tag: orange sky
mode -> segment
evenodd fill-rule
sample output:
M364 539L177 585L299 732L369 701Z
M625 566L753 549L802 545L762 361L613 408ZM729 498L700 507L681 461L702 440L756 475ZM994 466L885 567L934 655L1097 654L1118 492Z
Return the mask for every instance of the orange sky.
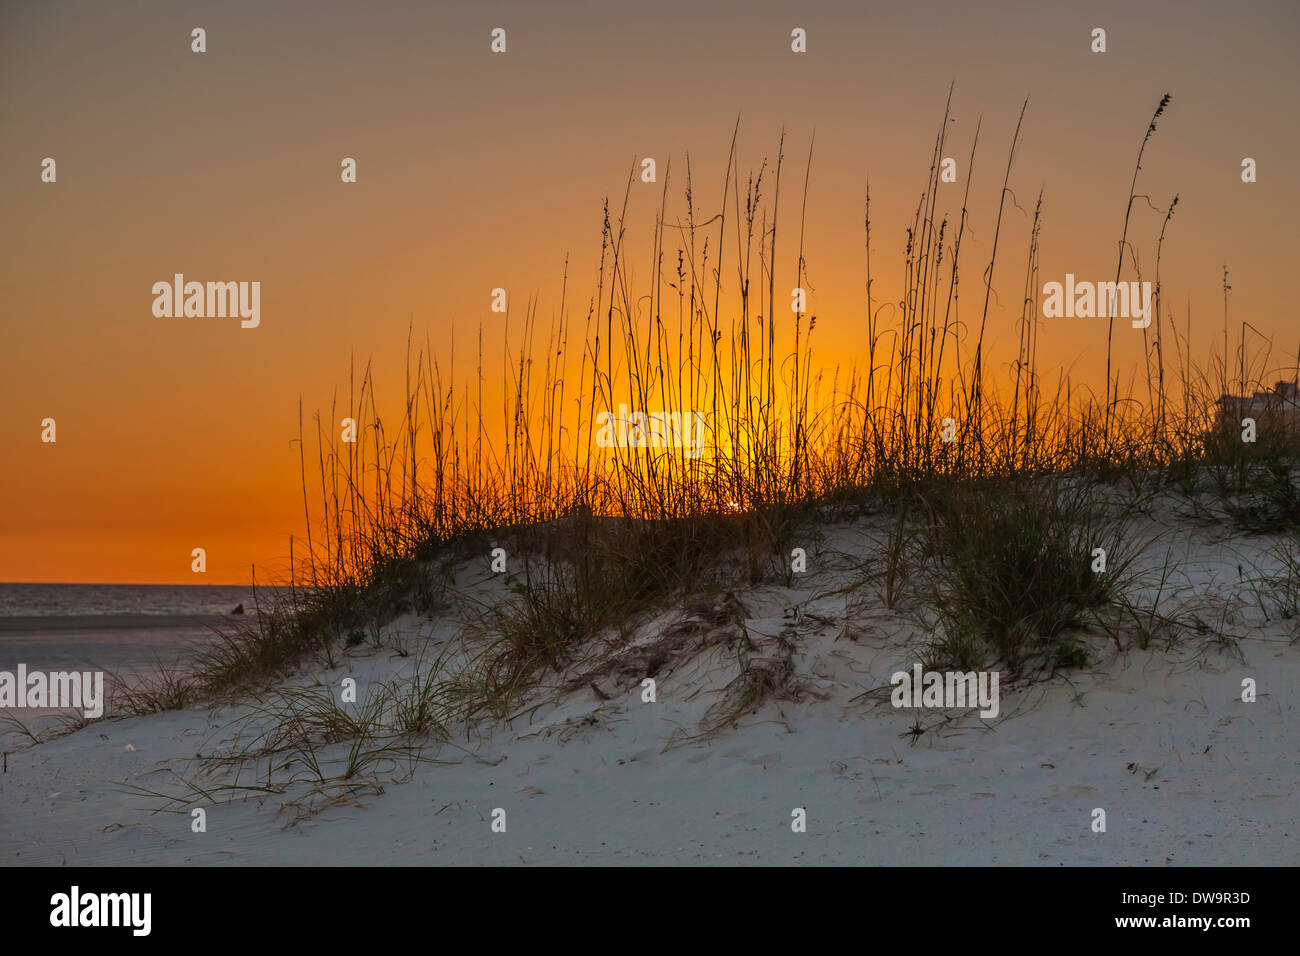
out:
M0 409L5 507L0 515L0 581L235 583L287 555L289 534L303 532L295 436L300 395L310 413L347 385L349 355L374 360L381 383L400 381L408 325L445 350L454 328L463 360L480 324L498 348L503 320L487 310L492 287L509 289L514 322L531 296L545 321L557 310L563 258L570 256L569 294L577 328L595 284L603 196L621 196L629 166L644 155L671 166L678 201L688 150L704 215L716 212L731 130L739 112L741 179L788 134L782 216L794 217L809 139L816 133L805 245L820 367L857 361L864 338L862 195L871 176L875 294L885 300L901 293L901 252L950 83L956 81L949 143L962 179L943 194L948 214L958 214L974 123L983 116L962 288L971 296L990 251L998 188L1021 101L1030 98L1011 186L1026 212L1044 189L1041 278L1111 278L1132 165L1151 111L1165 90L1175 98L1147 152L1139 186L1159 207L1181 194L1161 265L1164 288L1181 321L1188 303L1201 355L1222 330L1221 265L1231 268L1232 314L1276 339L1276 365L1293 364L1299 331L1290 291L1299 188L1287 165L1300 151L1295 114L1300 8L1289 2L1213 6L1197 3L743 3L183 4L7 3L0 12ZM247 330L231 319L154 318L151 285L178 272L196 280L260 280L261 327ZM1040 357L1100 390L1105 358L1103 322L1061 318L1041 327ZM1012 350L1030 218L1011 208L1004 222L990 339ZM630 236L643 274L660 184L634 191ZM1138 205L1131 232L1148 269L1162 216ZM358 184L338 181L342 157L358 159ZM1240 182L1241 157L1258 159L1259 183ZM1109 52L1089 53L1089 31L1107 28ZM508 53L489 53L489 31L506 27ZM790 53L790 29L808 30L808 53ZM208 574L190 573L190 550L207 549ZM777 249L792 280L794 229ZM42 418L58 420L58 443L40 442ZM58 183L39 181L43 157L57 159ZM191 53L190 30L206 28L208 52ZM1140 356L1131 337L1116 348L1123 364Z

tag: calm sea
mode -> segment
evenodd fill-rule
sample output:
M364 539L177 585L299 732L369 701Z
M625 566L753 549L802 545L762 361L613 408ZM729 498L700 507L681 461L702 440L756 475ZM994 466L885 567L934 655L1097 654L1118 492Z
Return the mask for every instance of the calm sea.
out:
M253 608L253 589L247 586L68 584L0 584L0 618L19 617L63 617L133 615L166 616L226 615L241 603L250 613ZM275 589L258 588L268 592Z
M158 668L183 666L189 654L214 638L221 625L256 619L253 588L238 586L115 585L97 584L0 584L0 670L16 674L19 663L25 665L28 671L104 671L106 684L115 678L131 683L147 680ZM276 589L257 587L257 597L265 609L274 598ZM231 614L242 603L244 615ZM20 713L24 719L35 715L26 709Z

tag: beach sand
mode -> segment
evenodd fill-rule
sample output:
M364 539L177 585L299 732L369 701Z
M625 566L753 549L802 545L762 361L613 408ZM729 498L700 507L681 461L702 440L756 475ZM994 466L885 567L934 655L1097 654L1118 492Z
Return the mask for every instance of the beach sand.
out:
M30 670L50 671L103 671L106 682L115 677L126 686L136 686L151 679L159 667L174 668L186 661L193 649L215 639L214 629L229 622L229 617L206 614L174 615L147 614L21 615L0 617L0 668L12 671L18 662L25 662ZM59 708L0 708L0 717L10 715L26 723L34 720L38 726L50 715L67 711ZM0 745L11 746L0 726Z
M1264 618L1258 590L1242 580L1238 566L1269 571L1269 536L1246 538L1164 517L1151 523L1162 536L1143 558L1152 568L1173 561L1161 606L1206 622L1205 633L1166 647L1121 652L1100 632L1082 636L1096 662L1037 682L1003 682L999 716L983 721L972 708L914 711L889 704L890 674L910 667L925 630L906 614L884 610L874 587L858 587L864 555L877 554L885 519L825 525L808 548L809 570L788 587L734 588L755 655L793 646L791 690L704 739L690 740L737 671L734 654L714 645L657 676L657 702L643 703L639 680L544 696L505 725L426 746L424 764L389 764L356 796L306 814L306 781L279 793L215 792L192 805L206 811L206 832L193 832L190 810L141 793L186 794L185 778L220 784L231 776L199 776L200 761L234 744L247 704L97 722L69 735L10 753L0 784L0 862L7 864L764 864L1293 865L1300 861L1300 653L1292 621ZM441 647L460 625L452 612L434 620L401 617L385 629L411 656L362 645L347 651L334 671L309 666L292 683L337 687L351 675L359 690L410 672L421 652ZM507 585L477 563L461 567L458 582L468 592L502 596ZM633 640L649 639L690 612L682 607L643 621ZM1255 703L1241 700L1245 677L1259 685ZM806 811L806 833L791 830L796 808ZM1098 807L1106 812L1106 832L1091 828ZM505 810L505 833L491 828L496 809ZM250 766L237 782L258 782Z

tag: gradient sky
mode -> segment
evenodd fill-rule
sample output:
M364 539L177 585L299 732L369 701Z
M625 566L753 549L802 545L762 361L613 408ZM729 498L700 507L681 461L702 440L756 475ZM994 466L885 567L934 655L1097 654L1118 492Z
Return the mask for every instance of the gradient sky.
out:
M1221 266L1231 269L1232 313L1275 339L1275 366L1293 365L1300 332L1293 303L1297 186L1300 6L1295 3L1103 2L764 2L120 3L5 2L0 7L0 430L3 442L0 581L235 583L287 556L289 534L303 532L296 447L298 397L311 412L347 386L349 356L374 360L380 380L399 381L408 325L442 349L455 331L464 358L480 324L498 342L502 320L488 311L490 289L508 287L514 309L535 296L544 320L557 309L564 256L577 320L594 290L603 196L621 196L630 166L643 155L674 164L670 191L679 194L688 150L704 213L715 213L733 124L739 113L741 174L774 154L782 127L787 134L789 216L814 132L806 243L818 366L858 361L864 337L863 192L871 177L875 294L884 300L901 294L901 253L950 84L956 81L949 144L962 176L940 205L957 215L975 121L984 117L964 257L968 296L987 260L1006 153L1022 101L1030 97L1011 186L1026 215L1011 209L1004 223L990 338L1012 349L1033 201L1044 190L1041 278L1112 278L1132 166L1152 109L1166 90L1174 99L1147 151L1139 187L1158 207L1181 195L1161 263L1165 294L1204 352L1222 329ZM194 280L260 280L262 327L244 331L235 320L154 318L151 285L181 271ZM1105 320L1061 319L1042 325L1039 357L1102 389ZM662 183L633 192L632 242L646 246ZM1130 230L1149 269L1162 216L1139 204ZM1118 347L1122 371L1141 359L1131 336ZM358 184L338 181L343 156L358 159ZM190 549L207 548L208 574L190 573ZM1089 52L1091 28L1107 29L1109 53ZM489 31L508 30L508 53L489 53ZM1243 156L1259 161L1259 183L1240 182ZM808 54L790 53L790 30L808 30ZM57 418L58 444L40 443L40 421ZM57 159L58 183L39 181L43 157ZM208 52L190 52L190 30L206 28Z

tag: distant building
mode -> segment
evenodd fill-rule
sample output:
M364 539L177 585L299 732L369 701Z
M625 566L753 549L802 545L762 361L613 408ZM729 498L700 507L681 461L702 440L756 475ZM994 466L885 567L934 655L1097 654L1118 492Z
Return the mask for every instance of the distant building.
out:
M1271 391L1257 392L1250 396L1223 395L1218 399L1221 426L1230 429L1239 429L1244 418L1253 418L1260 429L1275 425L1287 430L1300 430L1300 388L1296 382L1277 381Z

